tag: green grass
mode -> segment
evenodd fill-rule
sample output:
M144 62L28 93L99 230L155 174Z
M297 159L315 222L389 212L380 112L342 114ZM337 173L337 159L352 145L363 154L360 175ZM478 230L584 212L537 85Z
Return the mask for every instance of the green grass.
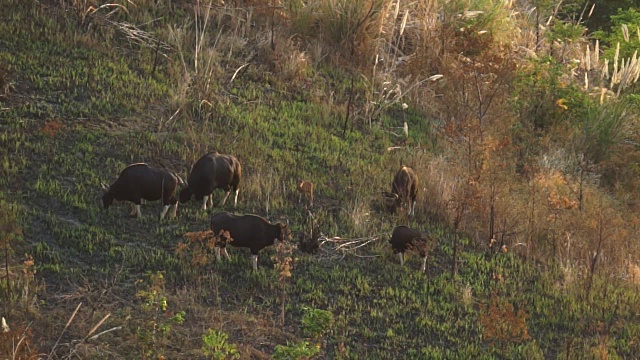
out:
M383 130L401 125L400 115L410 124L410 144L421 143L437 153L439 147L431 123L412 112L390 108L380 120L381 128L358 122L343 132L344 104L317 103L307 91L287 91L286 83L271 87L267 69L253 69L235 81L211 115L201 118L189 104L172 124L159 125L177 109L169 109L171 88L175 86L164 67L150 77L148 51L125 50L116 38L102 44L58 16L44 17L36 3L18 5L8 2L0 6L0 45L8 50L0 54L0 62L9 67L14 88L9 96L0 98L2 110L2 185L6 197L23 207L21 251L33 254L42 286L34 336L49 341L57 337L78 302L88 304L67 336L80 339L106 313L112 314L105 328L124 327L100 338L104 358L149 356L148 351L162 352L169 358L192 351L192 358L202 358L200 337L213 327L229 334L228 340L246 355L247 345L271 355L276 345L308 340L300 322L307 307L331 311L334 321L322 338L321 358L370 359L550 358L592 353L602 344L611 356L630 358L638 354L640 330L636 289L598 279L591 299L582 299L582 284L564 280L561 268L542 269L512 254L491 254L464 238L458 276L451 278L452 235L428 222L425 212L410 220L380 212L380 190L388 190L392 174L400 161L420 161L404 153L385 152L396 140ZM306 229L307 211L298 204L294 187L302 177L314 181L318 198L313 213L320 231L327 235L348 237L385 236L361 252L372 257L348 256L340 260L322 255L312 256L295 251L292 277L286 283L286 326L279 326L281 286L273 266L274 248L261 252L258 273L251 272L249 252L231 248L232 262L210 263L200 268L185 264L173 250L186 232L206 230L208 217L194 201L178 208L178 220L157 221L161 208L157 202L142 205L143 220L128 218L128 203L101 210L100 182L111 183L123 167L132 162L144 161L169 167L184 175L189 164L203 153L213 149L238 156L246 173L241 185L238 213L256 213L277 220L287 216L295 233ZM419 260L415 255L401 268L385 242L394 225L404 223L433 231L438 239L431 250L427 274L419 273ZM529 338L490 339L482 325L487 306L497 299L525 312ZM349 80L340 70L320 68L316 74L321 92L335 91L336 97L346 104ZM167 311L145 309L136 294L151 287L147 274L163 273L166 284L156 289L158 298L167 297ZM172 327L165 336L147 337L151 320ZM43 130L50 120L63 125L52 135ZM185 310L185 323L171 323L171 315ZM89 347L86 357L102 357ZM246 329L266 329L254 335Z

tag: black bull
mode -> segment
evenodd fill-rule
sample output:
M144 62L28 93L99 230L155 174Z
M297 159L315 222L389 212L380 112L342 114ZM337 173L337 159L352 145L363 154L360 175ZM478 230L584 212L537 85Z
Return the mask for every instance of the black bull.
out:
M102 198L104 208L106 209L110 207L114 200L123 201L131 201L135 206L131 215L141 216L140 206L143 200L151 201L162 200L164 207L160 215L161 220L165 216L170 206L174 206L172 217L176 216L178 200L175 196L178 185L182 180L174 173L168 170L150 167L149 165L142 163L136 163L127 166L120 174L117 180L108 187L103 184L103 189L105 192Z
M220 260L220 251L224 248L225 256L230 257L226 251L226 245L229 244L235 247L246 247L250 249L252 256L252 268L257 271L257 265L258 253L264 248L274 244L276 240L281 241L285 241L288 236L288 228L286 224L277 223L272 224L262 217L254 215L234 215L227 212L219 212L211 217L210 226L214 236L218 238L216 244L216 256Z

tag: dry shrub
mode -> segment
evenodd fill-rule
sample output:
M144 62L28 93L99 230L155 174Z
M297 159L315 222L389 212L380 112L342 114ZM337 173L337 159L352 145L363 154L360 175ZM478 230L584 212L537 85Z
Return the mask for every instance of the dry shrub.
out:
M275 62L275 69L280 79L291 84L301 83L305 83L311 73L310 60L306 52L300 50L295 42L293 38L289 38L280 45L276 45L277 51L277 59Z
M52 139L56 137L59 132L63 129L63 123L58 119L51 119L46 121L41 131L42 134Z
M582 275L584 271L570 264L565 264L560 266L560 273L561 275L555 284L556 290L560 291L564 291L573 288L576 283L576 280Z
M421 187L419 190L422 200L422 206L419 207L427 210L431 216L442 221L447 221L447 204L452 200L455 189L455 176L451 171L451 159L444 156L437 156L428 161L423 161L418 163L415 169L421 181Z
M188 232L183 235L187 241L178 244L175 250L179 258L186 262L190 266L196 268L201 268L210 263L211 256L209 256L216 245L216 238L211 230L204 231Z
M322 0L288 7L292 32L304 38L312 38L323 41L329 48L336 49L329 54L335 63L344 63L344 59L351 64L360 65L370 63L375 53L376 47L375 43L380 33L382 23L392 2L388 0Z
M371 220L371 210L368 201L359 198L355 198L346 207L341 209L342 216L348 220L354 235L365 236L376 232L375 224Z
M527 221L526 231L528 235L529 249L537 259L552 259L568 269L572 269L572 275L582 275L597 272L607 276L617 276L625 265L626 254L633 253L638 250L637 216L627 212L625 206L599 189L597 182L587 181L580 185L578 177L568 175L560 169L566 166L566 160L555 162L549 157L535 175L530 184L531 195L527 212L522 212Z
M14 324L8 323L10 329L6 332L0 329L0 358L5 359L26 360L39 358L42 354L39 353L32 340L33 334L32 328L24 326L15 326Z
M465 230L479 241L486 241L497 236L502 246L508 236L519 233L523 224L515 214L514 207L514 194L522 193L521 186L514 177L515 172L514 157L516 152L509 133L511 119L501 108L507 96L507 90L497 79L496 75L490 72L473 74L473 69L470 76L457 73L458 77L467 77L461 83L448 87L447 94L454 100L449 103L445 102L442 112L448 117L441 131L447 141L447 155L429 165L430 190L425 187L429 199L441 199L435 205L438 213L446 215L449 223L453 223L456 216L464 215L462 219ZM475 99L465 94L475 93L480 95ZM433 179L438 179L439 185L434 186ZM468 102L464 106L460 106L460 102Z
M630 261L628 261L626 267L626 272L628 277L628 281L632 284L638 287L640 287L640 266L637 264Z
M482 328L483 338L492 346L509 343L522 343L530 339L526 322L529 315L522 309L515 309L513 305L506 299L494 295L488 305L480 304L480 314L479 318Z

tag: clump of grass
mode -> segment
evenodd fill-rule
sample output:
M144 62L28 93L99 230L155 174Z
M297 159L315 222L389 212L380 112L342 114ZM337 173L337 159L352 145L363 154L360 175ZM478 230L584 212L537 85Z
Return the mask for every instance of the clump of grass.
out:
M239 358L240 356L234 344L228 343L228 335L223 332L209 329L207 333L201 336L204 343L202 347L202 351L204 355L216 360L235 359Z

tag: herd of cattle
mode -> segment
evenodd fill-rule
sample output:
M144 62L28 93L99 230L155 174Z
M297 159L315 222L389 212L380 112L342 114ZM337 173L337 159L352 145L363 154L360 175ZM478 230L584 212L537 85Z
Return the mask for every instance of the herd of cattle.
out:
M109 186L102 184L104 192L102 200L105 209L109 208L115 200L132 202L131 216L141 217L140 206L143 200L150 201L161 200L163 205L160 219L164 218L172 206L171 216L176 217L178 203L186 203L194 196L196 201L202 201L202 210L213 207L213 190L222 188L226 193L219 206L224 206L232 191L234 192L234 209L237 205L239 185L242 175L242 167L235 156L211 152L202 156L192 167L186 183L175 173L166 169L155 168L143 163L130 164L121 172L117 180ZM284 241L289 231L286 224L272 224L265 219L255 215L238 216L224 211L211 216L210 227L216 239L216 257L220 261L222 251L229 258L226 248L227 244L250 249L252 257L252 268L257 271L258 252L276 241ZM414 216L418 184L418 177L412 169L403 165L394 176L391 192L383 192L385 206L391 211L395 211L398 207L406 206L408 215ZM399 255L401 266L404 262L404 252L415 248L423 259L422 272L426 269L426 246L428 237L420 231L404 226L396 226L389 241L395 253ZM314 184L306 180L299 183L298 190L300 194L308 197L310 205L313 206ZM179 184L182 188L176 198Z

